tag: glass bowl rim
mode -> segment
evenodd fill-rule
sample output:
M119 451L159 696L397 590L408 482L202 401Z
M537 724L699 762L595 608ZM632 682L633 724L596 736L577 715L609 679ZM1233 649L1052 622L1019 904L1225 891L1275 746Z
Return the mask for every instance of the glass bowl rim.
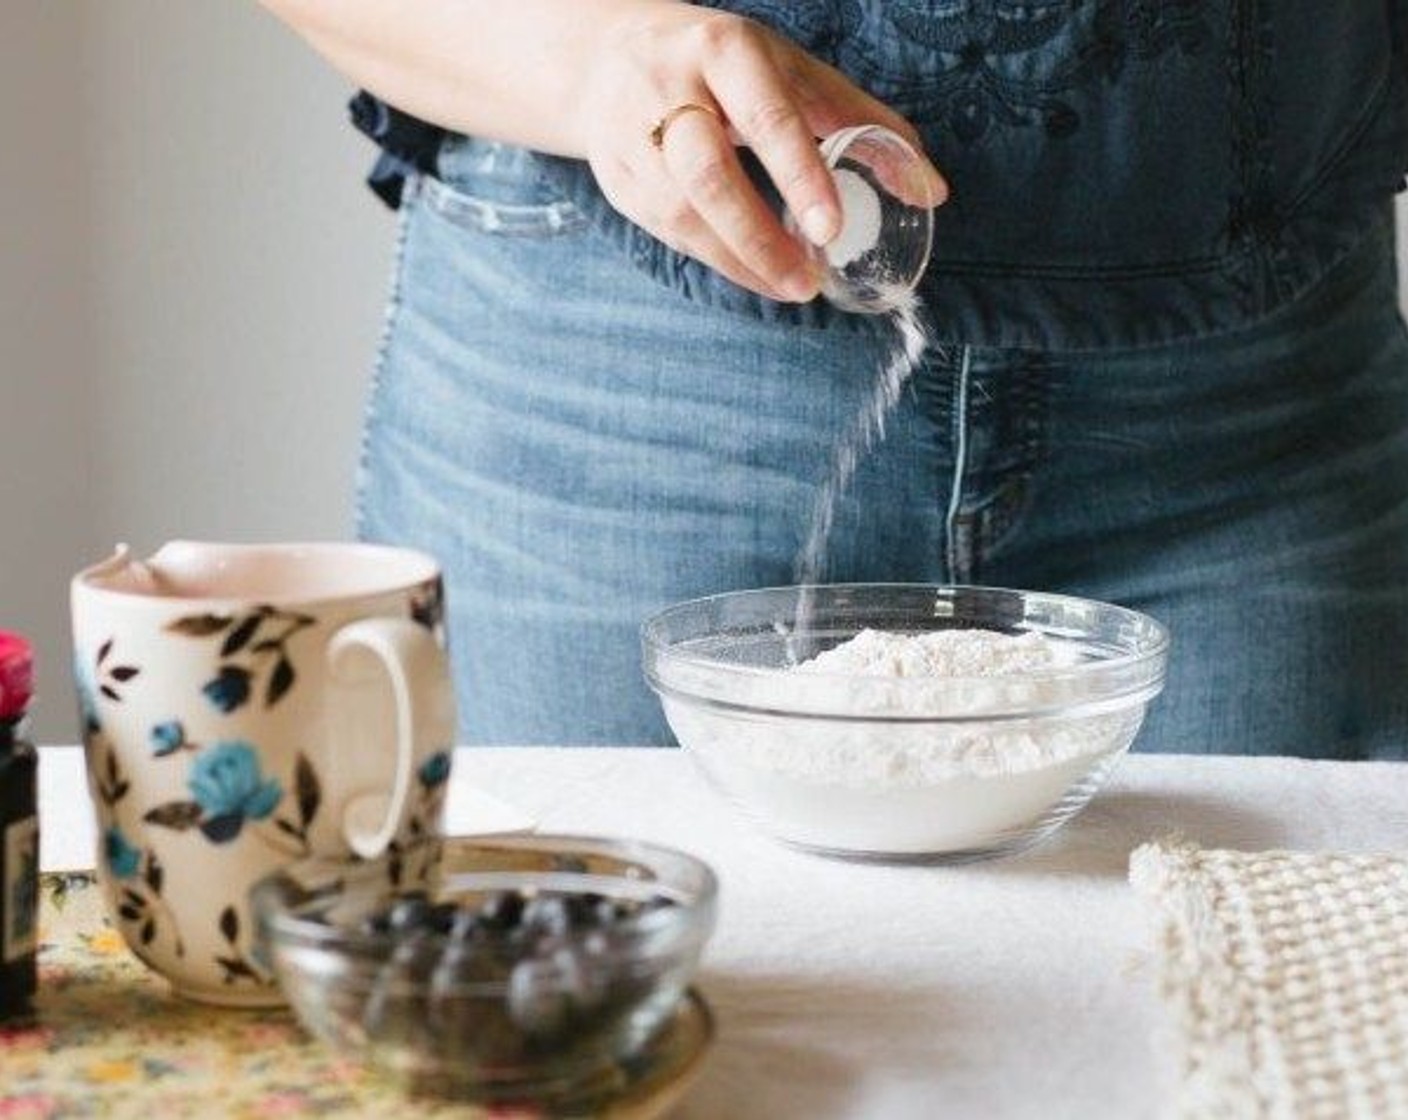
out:
M628 937L651 937L669 930L682 938L692 931L707 939L712 928L719 890L717 875L706 861L684 850L649 840L566 833L537 833L444 837L442 842L466 847L609 857L654 868L669 860L683 865L697 881L697 888L673 905L624 918ZM389 955L403 935L393 931L370 931L317 921L295 912L319 895L292 906L256 901L252 906L259 931L272 943ZM312 859L300 863L329 877L339 865L349 873L339 880L325 879L358 891L363 885L388 899L407 892L389 883L376 885L385 856L359 863ZM628 876L607 873L595 875L571 870L522 871L507 868L502 871L446 871L437 888L454 890L479 876L500 878L521 875L632 881ZM270 874L251 889L252 896L272 895L275 884L298 873L299 863ZM562 938L564 945L579 944L597 930L568 931ZM451 935L429 931L425 935L428 946L445 945ZM363 882L348 882L359 876Z
M1067 594L986 585L912 582L858 581L854 582L779 585L727 591L674 602L649 614L639 626L645 674L655 692L719 709L782 717L809 717L861 722L958 723L1084 716L1148 701L1163 688L1171 639L1169 628L1146 613L1110 602ZM1000 706L948 713L936 712L849 711L830 705L755 704L729 695L732 686L745 691L749 684L780 679L775 667L740 664L682 648L662 637L660 631L672 619L719 604L790 596L795 602L806 592L882 594L888 591L933 595L937 601L964 595L1094 609L1132 624L1144 634L1136 648L1076 664L1029 671L1010 676L892 677L835 673L809 673L783 678L803 684L799 691L844 695L838 685L871 682L891 696L913 695L932 700L978 688L1008 690L1039 686L1079 688L1088 694L1079 702ZM692 691L666 679L671 672L705 672L718 687Z

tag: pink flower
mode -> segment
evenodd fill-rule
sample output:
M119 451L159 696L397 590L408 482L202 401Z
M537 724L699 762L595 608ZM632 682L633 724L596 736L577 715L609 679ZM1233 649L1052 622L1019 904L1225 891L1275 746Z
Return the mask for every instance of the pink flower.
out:
M49 1049L54 1037L53 1028L37 1027L20 1027L0 1028L0 1053L8 1052L13 1053L29 1052Z
M44 1094L27 1094L19 1096L0 1097L0 1118L19 1120L44 1120L57 1114L58 1102L51 1096Z
M260 1023L247 1026L243 1033L245 1041L256 1046L274 1046L288 1044L296 1038L293 1028L287 1025L271 1023Z
M300 1115L306 1112L308 1104L306 1095L297 1091L283 1091L271 1093L263 1097L258 1107L258 1115L266 1117L275 1117Z

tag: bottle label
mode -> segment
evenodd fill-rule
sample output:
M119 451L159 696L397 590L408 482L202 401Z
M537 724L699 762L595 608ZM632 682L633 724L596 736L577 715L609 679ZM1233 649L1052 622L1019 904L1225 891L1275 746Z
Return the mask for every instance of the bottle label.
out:
M3 926L0 930L0 960L9 963L34 953L37 947L38 933L38 887L39 833L37 816L30 816L13 822L5 828L3 842L3 858L0 862L3 896L0 900L0 914L3 918Z

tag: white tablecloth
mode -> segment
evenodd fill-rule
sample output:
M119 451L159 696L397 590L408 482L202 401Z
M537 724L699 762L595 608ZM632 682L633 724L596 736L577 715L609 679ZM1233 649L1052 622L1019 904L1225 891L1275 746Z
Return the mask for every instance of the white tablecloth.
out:
M677 1115L698 1120L963 1117L1140 1117L1160 1112L1159 1032L1166 1029L1152 986L1152 916L1126 883L1127 855L1139 842L1176 831L1207 847L1361 850L1408 847L1408 765L1311 763L1293 760L1131 756L1086 811L1046 846L1022 858L950 869L854 865L793 853L754 833L697 775L686 757L675 751L522 748L459 751L450 801L451 820L474 825L516 826L516 815L469 793L472 786L526 812L542 829L635 836L680 846L710 861L722 879L721 918L699 985L719 1017L719 1037L703 1076ZM45 865L63 864L67 853L93 850L75 751L45 748Z

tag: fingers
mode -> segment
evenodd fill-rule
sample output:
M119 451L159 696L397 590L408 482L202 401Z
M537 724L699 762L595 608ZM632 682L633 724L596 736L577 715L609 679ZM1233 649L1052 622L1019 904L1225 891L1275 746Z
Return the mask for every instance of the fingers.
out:
M673 214L662 217L658 222L656 235L674 250L695 258L736 284L777 301L790 301L796 297L772 286L744 263L714 232L691 206L686 204Z
M876 177L897 196L912 204L930 207L941 205L950 194L947 181L924 153L922 139L909 121L889 107L856 87L841 73L798 50L789 63L797 71L796 90L797 101L809 124L818 136L827 136L844 128L865 124L881 125L905 139L921 158L914 173L900 173L896 168L884 166L891 161L877 158Z
M736 283L774 299L803 302L818 295L822 266L814 249L835 239L843 220L836 185L816 144L819 138L851 125L882 124L919 148L919 137L907 121L792 43L750 20L682 4L643 5L613 31L618 49L599 54L600 65L590 69L580 119L591 166L613 206L678 251L702 261ZM872 169L876 180L914 204L936 204L948 193L943 178L923 159L917 176L883 164ZM777 188L792 223L785 229L781 216L762 198L740 161L735 144L751 149ZM639 107L639 128L620 128L622 106Z
M842 217L834 183L817 148L817 137L796 99L792 83L780 67L768 40L759 35L740 32L734 49L711 54L703 75L741 141L753 150L804 234L816 245L823 245L838 233Z
M666 167L693 209L727 254L784 299L801 302L813 298L818 290L817 276L805 250L785 230L779 218L768 207L747 176L721 122L707 113L693 113L677 119L664 137L661 153ZM808 138L811 157L819 162L813 142ZM823 165L822 173L834 193Z
M774 300L787 301L792 298L766 281L730 249L698 213L664 168L661 153L655 152L643 169L624 162L603 164L596 168L599 184L612 204L675 251L697 260L737 284Z

